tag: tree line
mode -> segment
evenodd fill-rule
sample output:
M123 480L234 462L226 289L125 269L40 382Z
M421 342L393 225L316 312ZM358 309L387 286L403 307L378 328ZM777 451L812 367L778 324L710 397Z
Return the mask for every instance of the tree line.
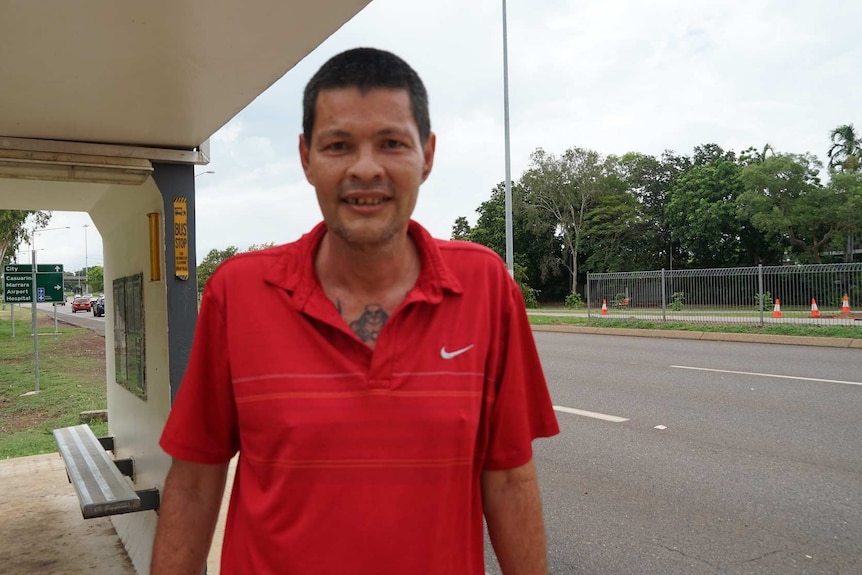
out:
M686 269L853 261L862 227L862 139L851 123L831 130L827 167L811 153L781 153L768 144L737 153L713 143L696 146L689 156L668 151L658 157L635 152L605 156L591 149L573 147L556 156L540 148L531 153L529 167L512 186L512 202L515 275L527 300L561 301L573 293L582 293L587 272L611 272L664 269ZM503 182L491 191L491 197L477 208L478 220L473 227L463 215L455 220L451 237L483 244L505 257L505 195Z

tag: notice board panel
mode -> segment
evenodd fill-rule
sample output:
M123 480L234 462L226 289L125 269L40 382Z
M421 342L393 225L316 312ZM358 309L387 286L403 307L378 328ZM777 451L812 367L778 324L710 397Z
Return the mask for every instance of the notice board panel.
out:
M113 283L114 337L115 373L116 382L144 400L147 396L146 383L143 284L143 272L131 276L115 279Z

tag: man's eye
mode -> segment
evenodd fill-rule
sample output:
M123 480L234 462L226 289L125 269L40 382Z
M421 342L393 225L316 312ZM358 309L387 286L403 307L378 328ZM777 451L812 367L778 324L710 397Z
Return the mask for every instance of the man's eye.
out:
M388 139L384 141L384 147L387 148L394 149L404 147L404 145L401 141L393 139Z
M333 142L326 145L324 149L328 151L335 151L333 152L343 151L347 149L347 144L344 142Z

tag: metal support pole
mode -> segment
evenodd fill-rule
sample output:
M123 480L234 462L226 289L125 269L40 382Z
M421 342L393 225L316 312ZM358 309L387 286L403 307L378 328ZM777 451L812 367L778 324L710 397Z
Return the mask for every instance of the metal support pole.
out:
M759 306L760 326L764 325L764 301L763 272L763 268L762 264L758 264L758 296Z
M36 276L37 265L36 260L36 256L35 241L33 241L32 260L32 288L31 299L32 321L32 328L34 347L34 362L35 384L35 391L39 393L39 359L38 340L37 325L36 296L37 291Z
M666 314L666 275L665 270L663 267L661 270L661 281L662 303L662 321L665 322L667 321Z
M590 303L590 272L587 272L586 293L587 318L588 320L591 318Z

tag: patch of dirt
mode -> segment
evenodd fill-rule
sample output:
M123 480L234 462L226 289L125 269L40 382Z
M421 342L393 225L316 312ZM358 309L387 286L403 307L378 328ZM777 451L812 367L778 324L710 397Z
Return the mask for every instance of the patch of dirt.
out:
M46 420L55 416L50 411L35 409L24 412L14 412L4 417L0 426L0 434L12 433L37 426Z
M862 320L862 313L853 312L849 313L841 313L823 314L819 317L829 319L858 319Z

